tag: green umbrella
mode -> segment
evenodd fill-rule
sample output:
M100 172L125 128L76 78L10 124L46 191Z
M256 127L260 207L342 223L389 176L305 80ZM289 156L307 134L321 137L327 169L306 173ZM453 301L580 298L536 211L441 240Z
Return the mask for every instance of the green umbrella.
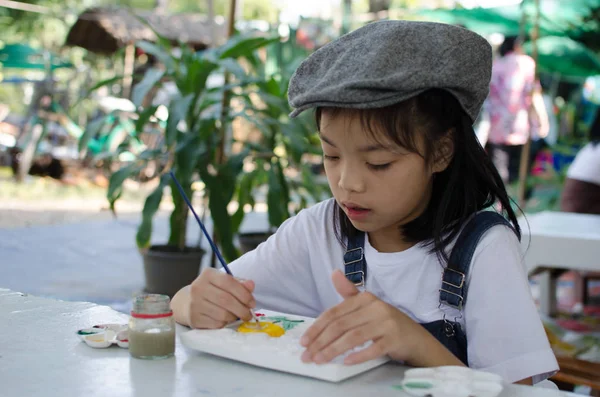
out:
M483 35L488 35L494 33L500 33L507 36L520 34L522 13L521 9L517 6L506 6L508 7L460 9L443 9L421 10L417 12L417 15L429 20L465 26L467 28ZM550 24L540 22L540 33L544 35L559 35L563 34L563 30ZM531 28L531 19L525 27Z
M600 0L570 0L566 1L548 0L540 0L540 25L550 29L558 30L567 33L582 28L582 23L585 18L591 14L593 10L600 7ZM534 0L523 0L523 7L515 6L521 8L532 21L536 13Z
M549 36L541 38L537 40L537 50L538 54L537 65L540 71L553 74L559 74L563 77L569 79L583 79L590 76L600 75L600 59L597 55L582 44L566 37ZM533 51L533 46L532 42L528 42L523 45L524 50L531 55Z
M517 5L488 8L479 7L468 9L463 8L423 10L417 11L417 15L430 20L454 24L459 24L481 34L500 33L506 35L519 35L524 14L525 16L525 30L530 33L534 23L536 11L534 0L524 0L521 5ZM592 10L600 7L600 0L540 0L539 32L541 36L570 36L576 39L582 32L597 31L599 27L594 24L587 24L583 23L585 17L591 15Z
M4 46L0 51L0 62L4 68L35 69L46 70L46 57L49 57L49 62L52 69L74 67L71 63L63 61L58 57L46 51L33 48L27 45L21 44L9 44Z

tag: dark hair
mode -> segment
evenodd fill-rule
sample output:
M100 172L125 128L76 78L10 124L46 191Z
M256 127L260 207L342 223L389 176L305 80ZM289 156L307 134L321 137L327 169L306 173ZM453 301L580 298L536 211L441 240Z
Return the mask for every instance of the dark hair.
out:
M518 36L506 36L502 44L500 46L498 50L500 55L502 57L515 50L515 48L518 43Z
M455 97L447 91L440 89L430 89L419 95L410 99L388 107L373 109L317 108L316 119L319 130L322 112L326 111L335 117L341 114L358 115L364 129L376 140L380 131L397 144L422 156L427 162L431 162L441 139L447 137L452 139L454 148L453 156L446 170L434 175L431 199L425 211L417 218L402 226L400 230L407 242L422 243L431 248L431 252L436 254L441 261L447 263L448 255L447 248L460 231L461 227L474 213L490 207L498 201L520 239L520 229L503 182L496 169L477 139L472 126L472 122ZM335 202L334 221L336 235L341 244L345 245L346 238L354 235L358 232L341 208ZM417 146L417 134L424 134L424 151L420 153Z
M596 111L595 117L589 131L589 138L591 142L594 146L600 143L600 106Z

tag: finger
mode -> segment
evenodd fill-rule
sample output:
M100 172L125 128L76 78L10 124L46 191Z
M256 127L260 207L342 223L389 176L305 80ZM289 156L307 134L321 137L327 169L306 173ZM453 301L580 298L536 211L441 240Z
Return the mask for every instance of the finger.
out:
M316 361L318 355L321 362L327 362L349 349L359 345L357 344L349 347L340 353L332 357L330 352L323 357L323 352L327 352L329 347L334 344L348 333L352 333L360 329L360 334L365 333L362 327L374 324L376 320L376 314L368 307L362 307L362 308L339 318L333 321L325 328L321 334L308 345L306 350L302 356L304 362ZM343 348L338 345L333 349L336 351Z
M251 293L253 293L255 288L255 284L254 281L250 280L239 280L244 287Z
M313 361L318 364L326 363L347 352L350 350L363 345L369 341L382 336L381 329L373 326L373 322L368 322L349 329L340 336L324 347L316 352L313 357Z
M210 316L217 320L225 321L230 317L226 314L231 314L235 316L234 318L240 318L246 321L250 320L252 317L249 307L237 300L237 298L228 291L219 288L211 284L211 285L207 287L208 290L203 294L203 298L207 301L217 306L221 311L215 314L217 317Z
M345 299L346 299L352 296L358 295L360 292L356 286L350 281L346 277L344 273L341 270L337 269L332 273L332 281L337 292Z
M222 328L227 324L224 322L218 321L206 315L202 314L196 314L191 316L190 323L189 322L190 327L198 329L215 329Z
M200 313L211 318L216 321L222 323L227 324L237 320L238 316L231 312L206 299L201 302L201 309Z
M351 314L360 308L361 306L370 304L375 299L373 295L369 293L363 293L347 299L343 302L326 311L320 316L317 319L307 330L301 338L300 343L307 348L323 331L330 323L341 317Z
M243 285L232 276L225 274L222 273L210 278L210 283L222 290L227 292L231 295L237 299L237 301L249 308L255 304L254 299L251 293L248 288Z
M344 365L353 365L358 364L381 357L386 354L386 349L385 344L382 338L378 340L374 340L374 343L368 347L360 351L349 354L344 360Z

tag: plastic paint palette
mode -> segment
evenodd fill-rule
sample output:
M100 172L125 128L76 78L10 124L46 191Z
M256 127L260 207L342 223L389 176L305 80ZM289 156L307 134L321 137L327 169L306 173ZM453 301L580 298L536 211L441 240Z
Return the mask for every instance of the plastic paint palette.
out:
M482 371L474 370L466 367L452 366L443 366L434 368L419 368L407 370L401 385L403 391L413 396L422 397L428 396L437 397L467 397L471 396L484 397L495 397L499 395L503 388L503 379L498 375Z
M89 328L79 329L76 334L79 338L89 346L95 348L107 348L115 344L120 347L124 348L128 348L129 344L128 339L128 326L121 324L102 324Z

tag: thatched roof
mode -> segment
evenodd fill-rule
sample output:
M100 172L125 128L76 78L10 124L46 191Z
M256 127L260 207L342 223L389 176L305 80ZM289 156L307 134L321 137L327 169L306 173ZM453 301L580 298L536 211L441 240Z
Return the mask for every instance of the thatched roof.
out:
M140 40L155 41L156 37L152 29L174 42L180 41L191 45L197 49L206 48L210 43L210 30L207 16L196 14L167 14L156 11L131 10L123 8L108 7L110 8L92 8L85 11L80 15L77 21L71 28L67 36L66 45L81 47L96 53L110 54L127 45ZM217 41L221 42L225 37L225 29L224 22L215 23ZM147 22L153 29L144 24L142 20Z

